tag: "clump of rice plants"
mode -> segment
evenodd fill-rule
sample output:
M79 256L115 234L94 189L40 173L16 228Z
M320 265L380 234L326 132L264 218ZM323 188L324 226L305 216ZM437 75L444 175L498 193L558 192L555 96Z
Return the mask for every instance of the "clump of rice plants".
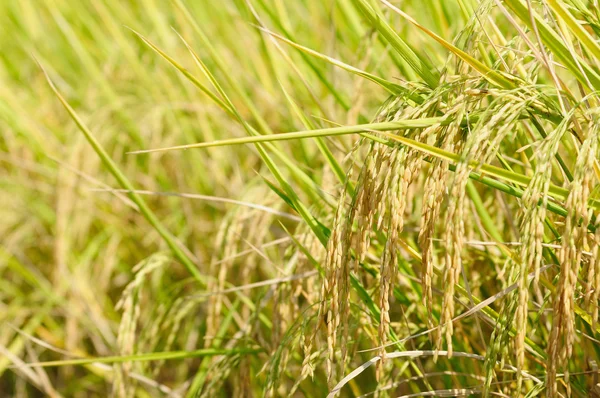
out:
M600 268L599 165L600 9L596 1L568 0L354 0L281 2L277 0L97 2L10 0L0 4L0 55L1 197L1 278L0 391L8 396L322 396L594 396L598 389Z

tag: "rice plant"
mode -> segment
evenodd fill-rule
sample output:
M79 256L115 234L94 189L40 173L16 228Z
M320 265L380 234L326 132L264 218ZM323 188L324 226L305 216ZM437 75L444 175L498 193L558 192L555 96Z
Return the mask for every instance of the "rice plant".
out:
M289 1L273 0L94 2L7 0L0 3L0 204L0 305L0 396L102 397L399 396L598 396L600 266L600 105L600 6L596 0L365 0Z

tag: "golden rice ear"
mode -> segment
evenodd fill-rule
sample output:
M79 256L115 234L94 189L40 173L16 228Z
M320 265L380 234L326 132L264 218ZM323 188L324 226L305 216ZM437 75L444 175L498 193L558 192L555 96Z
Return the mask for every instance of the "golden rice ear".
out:
M539 270L541 266L544 234L544 224L546 217L546 205L548 201L548 186L551 176L551 171L549 167L541 167L534 175L523 196L523 214L521 232L521 244L518 261L515 265L518 269L519 287L515 318L517 334L515 341L515 347L518 370L524 369L525 353L525 339L527 328L527 321L529 305L529 284L527 278L528 271L532 269L535 273L533 285L536 290L539 278ZM538 164L549 164L556 154L558 149L558 144L568 125L564 122L544 139L538 152ZM548 370L548 377L547 381L551 392L554 381L552 374L555 361ZM517 382L520 388L522 381L522 377L519 371Z
M235 260L234 256L236 252L242 228L241 220L243 211L240 209L233 209L225 218L221 224L215 240L214 247L215 247L209 268L209 274L213 277L208 279L207 288L210 291L221 291L225 289L226 279L228 275L228 271L233 267ZM223 305L223 295L218 294L209 296L208 303L206 327L206 336L215 336L218 330L221 318L221 314ZM205 348L210 347L215 343L209 338L204 340Z
M570 184L570 192L566 202L566 207L569 211L562 236L562 242L559 254L560 268L559 280L553 303L553 323L549 341L548 370L548 391L549 395L557 394L556 374L559 369L564 369L564 377L567 387L568 394L570 394L569 373L568 362L572 355L576 336L575 327L575 296L582 259L582 249L588 247L588 226L592 217L587 205L591 190L595 160L598 154L598 141L600 137L600 127L594 122L590 127L587 139L583 142L576 163L572 182ZM592 257L591 261L596 262L597 258Z
M355 249L355 259L353 260L354 268L354 272L358 273L359 262L364 261L370 242L370 238L373 228L373 220L378 209L379 203L383 202L383 192L379 187L382 176L382 169L385 169L389 164L390 149L385 145L378 143L373 143L370 151L367 157L357 185L357 198L347 222L350 227L348 230L349 234L346 238L349 245ZM356 221L356 233L352 229L352 224Z
M598 301L600 298L600 216L596 214L595 232L591 244L593 248L592 251L592 255L589 263L588 276L586 290L586 300L589 296L589 301L587 305L588 310L592 315L592 329L597 331L598 319Z
M136 265L133 269L136 277L124 288L120 298L115 307L116 310L122 310L123 312L119 325L117 337L117 344L120 355L132 355L136 353L136 337L139 332L137 327L141 317L141 304L144 286L151 275L169 264L171 258L163 253L158 253L153 255ZM126 362L122 364L114 364L113 367L115 374L112 387L114 396L121 396L126 397L133 396L135 389L135 385L130 382L129 375L134 370L132 362Z
M434 159L429 167L423 190L423 200L421 210L421 224L418 237L418 243L421 250L421 283L423 291L422 300L427 310L427 323L430 329L433 325L433 293L434 253L433 240L436 226L441 210L441 205L444 200L447 187L446 181L450 178L450 172L448 168L448 162L440 159ZM452 151L455 145L454 141L456 126L451 125L443 128L438 124L424 130L419 135L420 140L440 137L442 149Z
M399 246L398 240L403 228L404 209L406 205L406 191L409 184L410 175L407 169L407 163L408 150L405 148L396 148L390 158L390 170L389 177L391 180L389 188L385 194L389 202L389 219L387 227L387 239L382 257L380 269L380 294L379 305L380 309L379 340L381 346L380 355L383 361L385 357L385 348L388 338L390 320L389 313L390 310L389 299L396 281L398 268L397 261Z
M349 183L351 185L352 166L347 174L347 180L342 189L338 203L330 236L327 246L325 261L325 276L322 281L320 303L317 319L324 317L327 333L327 352L326 367L328 382L332 383L335 373L334 366L336 353L338 328L343 318L347 325L348 310L348 297L349 293L348 284L348 261L350 248L348 234L352 230L348 226L346 204ZM312 340L306 346L312 346Z

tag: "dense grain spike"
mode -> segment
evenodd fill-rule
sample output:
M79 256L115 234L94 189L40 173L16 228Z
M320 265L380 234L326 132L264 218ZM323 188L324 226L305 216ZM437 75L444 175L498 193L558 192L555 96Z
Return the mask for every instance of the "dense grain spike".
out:
M585 298L586 306L591 313L592 317L592 329L596 330L598 322L598 301L600 298L600 217L596 216L596 221L595 225L596 231L591 240L592 250L592 255L589 261L588 270Z
M351 180L352 172L352 167L348 174L346 183L343 188L338 203L333 226L327 247L325 270L326 274L321 287L321 304L319 308L319 318L324 315L327 332L327 355L326 364L328 380L329 382L333 381L335 356L337 343L337 333L340 320L340 309L343 305L340 300L345 298L346 291L344 286L349 283L343 270L349 266L345 252L349 250L348 240L344 237L347 233L348 227L346 223L346 207L347 187ZM312 343L306 343L310 347Z
M386 344L389 331L390 318L389 313L390 309L389 298L393 289L397 275L398 263L397 265L398 242L399 236L403 228L403 216L406 199L405 197L410 178L409 171L406 166L407 156L407 148L399 148L394 150L390 162L390 174L391 182L389 185L389 190L385 193L390 203L389 210L389 219L387 229L388 235L381 263L380 272L380 298L379 302L380 310L379 339L382 346ZM380 350L381 359L385 359L385 347Z
M556 379L557 372L560 367L564 368L564 376L568 395L570 395L569 372L568 361L572 354L575 337L575 293L582 257L582 248L587 247L587 226L590 222L591 214L587 207L587 202L590 194L594 163L598 153L599 126L593 124L589 133L589 137L583 142L575 167L574 178L570 185L570 192L567 200L566 207L569 211L562 237L561 249L559 253L560 267L560 274L553 305L553 322L549 341L548 370L548 393L550 397L558 393Z

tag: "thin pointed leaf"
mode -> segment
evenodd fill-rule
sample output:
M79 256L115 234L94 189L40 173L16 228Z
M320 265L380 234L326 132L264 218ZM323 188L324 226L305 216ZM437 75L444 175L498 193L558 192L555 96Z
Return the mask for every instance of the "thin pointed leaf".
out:
M53 361L29 363L23 367L53 367L64 366L85 365L97 363L113 363L157 361L215 356L246 355L251 355L263 352L265 350L258 348L243 348L225 349L210 348L191 351L183 351L157 352L119 356L111 356L91 358L83 358Z
M123 189L127 190L130 198L137 206L146 219L154 228L167 244L175 256L188 270L197 281L204 285L204 278L200 273L195 264L179 246L174 238L152 211L141 196L135 192L135 187L123 173L97 140L92 133L60 93L45 70L40 63L41 69L50 87L63 106L84 135L86 139L100 158L109 171L115 178Z
M257 28L277 39L297 49L310 55L323 60L331 64L371 81L379 85L385 89L391 94L400 95L404 95L408 94L408 91L399 85L392 83L382 78L333 58L306 47L292 41L282 36L268 30L259 26Z
M408 129L429 127L437 123L443 123L444 119L440 117L435 118L426 118L411 120L401 120L390 122L385 122L365 124L353 126L348 126L328 128L305 131L248 137L237 138L204 143L193 144L162 148L134 151L128 153L133 154L138 154L164 151L222 146L245 144L252 143L281 141L306 138L333 136L353 134L362 132L373 131L379 132L384 131Z
M535 21L536 27L543 42L552 52L557 58L561 62L569 69L581 84L587 87L591 84L592 88L600 91L600 75L595 71L591 67L588 63L577 60L557 33L533 10L529 10L527 6L520 0L505 0L504 2L517 16L520 20L530 28L533 28L532 21L532 16Z
M432 72L433 68L423 59L418 56L406 43L385 21L383 17L369 4L364 0L352 0L355 6L360 10L370 23L388 42L392 47L410 66L425 82L429 87L434 88L439 84L439 76L437 71Z
M561 20L564 21L571 31L577 38L596 59L600 59L600 46L581 25L575 18L561 3L556 0L547 0L548 5Z
M460 49L448 42L438 35L423 26L407 14L385 0L381 0L385 5L403 17L411 23L431 37L447 49L456 55L472 67L491 83L495 85L507 89L515 88L515 83L497 71L492 69Z

